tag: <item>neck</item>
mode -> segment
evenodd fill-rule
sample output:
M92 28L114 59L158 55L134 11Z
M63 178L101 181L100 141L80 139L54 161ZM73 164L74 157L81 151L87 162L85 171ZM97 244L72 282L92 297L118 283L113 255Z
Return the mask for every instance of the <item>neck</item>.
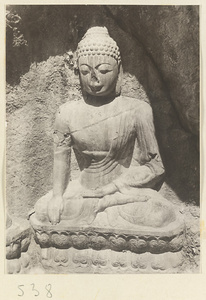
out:
M84 97L84 100L87 104L95 106L100 106L105 105L113 101L116 97L116 96L112 94L113 95L103 96L95 96L88 94L87 93Z

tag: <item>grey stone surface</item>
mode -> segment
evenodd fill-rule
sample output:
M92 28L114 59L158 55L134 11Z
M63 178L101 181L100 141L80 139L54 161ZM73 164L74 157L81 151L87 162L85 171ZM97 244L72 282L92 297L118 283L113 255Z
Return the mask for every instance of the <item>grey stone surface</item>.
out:
M166 170L166 187L163 192L166 197L174 193L181 201L199 203L199 165L198 144L197 140L199 92L198 87L198 7L166 6L157 7L139 6L132 7L122 6L109 7L99 6L85 7L81 5L78 9L74 6L63 7L35 6L9 6L9 10L18 14L21 18L20 22L7 30L7 123L7 189L8 209L13 214L25 216L38 198L51 188L53 155L52 144L52 129L54 116L58 106L67 101L78 100L80 96L80 88L77 77L64 64L64 55L69 49L74 50L78 41L90 25L106 25L112 36L118 43L122 56L124 71L124 78L122 93L128 96L135 96L152 104L155 121L156 131L161 153ZM13 43L15 27L19 31L26 43ZM74 178L78 168L74 166Z
M199 203L199 151L198 147L199 95L199 59L198 6L188 6L84 6L45 6L11 6L7 8L12 14L7 29L7 204L8 210L11 215L25 218L37 200L51 188L52 180L53 152L53 143L52 138L54 117L59 105L68 101L79 101L81 94L78 77L70 68L66 60L66 52L75 50L78 42L89 27L96 25L106 25L112 37L116 40L121 52L124 71L122 89L122 95L138 98L142 101L149 102L153 109L157 137L166 172L166 181L160 192L166 198L174 203ZM197 234L192 233L188 235L187 241L191 240L192 248L187 248L189 252L185 251L188 261L198 261L193 259L197 248ZM77 178L79 173L78 166L72 157L72 178ZM17 262L10 273L19 272L19 262Z

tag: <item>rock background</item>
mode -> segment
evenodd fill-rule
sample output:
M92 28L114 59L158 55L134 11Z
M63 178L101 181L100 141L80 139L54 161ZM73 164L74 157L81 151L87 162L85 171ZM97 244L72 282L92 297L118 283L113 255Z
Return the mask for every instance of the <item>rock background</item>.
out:
M115 39L120 48L124 72L122 88L122 94L138 98L144 101L150 102L153 109L156 134L166 171L166 179L161 191L167 198L174 202L179 202L199 204L199 71L199 17L198 6L79 6L43 6L15 5L7 7L7 55L6 59L7 91L7 202L9 214L25 218L36 201L52 187L53 144L52 139L54 117L58 106L67 101L78 101L82 97L78 78L68 63L68 51L74 52L78 42L89 27L98 25L107 27L111 36ZM77 177L79 171L74 159L72 159L72 177Z

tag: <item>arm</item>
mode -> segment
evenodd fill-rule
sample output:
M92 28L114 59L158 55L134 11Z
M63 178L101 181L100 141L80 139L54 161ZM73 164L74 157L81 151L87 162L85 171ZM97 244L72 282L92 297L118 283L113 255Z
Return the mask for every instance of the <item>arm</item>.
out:
M60 221L60 217L63 210L63 195L69 181L70 169L71 145L71 137L69 133L68 127L62 119L61 112L59 111L56 116L55 124L54 129L55 127L54 134L54 156L53 179L53 196L48 205L48 216L51 223L54 224L58 223Z
M143 188L152 188L157 189L160 185L164 176L164 167L160 156L158 147L155 135L155 131L153 121L152 108L146 103L142 103L142 104L139 110L135 112L135 116L136 120L135 124L136 134L136 140L133 155L132 163L127 172L118 178L114 182L118 188L118 190L123 192L124 188L132 187Z

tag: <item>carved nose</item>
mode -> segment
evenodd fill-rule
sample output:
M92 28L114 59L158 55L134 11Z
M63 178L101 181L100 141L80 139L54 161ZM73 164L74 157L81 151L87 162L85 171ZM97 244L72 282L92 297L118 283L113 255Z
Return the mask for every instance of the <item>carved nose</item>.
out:
M91 81L95 82L99 82L99 80L95 72L93 70L91 73Z

